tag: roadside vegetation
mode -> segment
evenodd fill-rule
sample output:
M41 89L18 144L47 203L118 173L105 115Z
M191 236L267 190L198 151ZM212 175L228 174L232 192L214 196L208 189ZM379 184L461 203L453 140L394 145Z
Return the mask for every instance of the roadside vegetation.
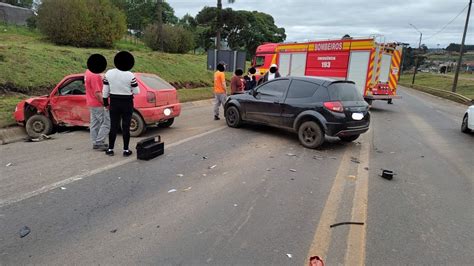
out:
M445 91L451 91L453 82L453 76L449 75L445 75L429 73L418 73L416 76L415 85L413 88L425 91L436 95L442 97L452 99L447 94L434 91L430 91L429 88L439 89ZM467 97L474 100L474 75L468 74L462 74L458 80L457 93ZM411 87L412 78L413 74L403 74L400 79L400 84L407 87Z

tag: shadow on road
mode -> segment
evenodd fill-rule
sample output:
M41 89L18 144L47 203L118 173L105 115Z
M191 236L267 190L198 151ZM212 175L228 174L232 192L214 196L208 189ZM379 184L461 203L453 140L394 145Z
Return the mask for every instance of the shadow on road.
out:
M290 140L295 144L299 144L299 142L297 134L289 130L263 125L249 124L245 124L238 130L245 130L251 132L256 132L264 134L270 136L280 138L284 138ZM357 141L350 143L346 143L341 141L336 137L330 137L326 136L325 141L317 150L334 150L332 151L344 150L347 146L352 145L356 145Z

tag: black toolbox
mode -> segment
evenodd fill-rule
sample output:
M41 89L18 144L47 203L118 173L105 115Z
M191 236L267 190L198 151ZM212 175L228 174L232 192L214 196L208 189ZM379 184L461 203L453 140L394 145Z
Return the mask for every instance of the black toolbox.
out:
M149 160L164 154L164 144L161 140L161 136L157 135L159 136L150 137L142 140L138 142L136 146L137 152L137 159L142 160Z

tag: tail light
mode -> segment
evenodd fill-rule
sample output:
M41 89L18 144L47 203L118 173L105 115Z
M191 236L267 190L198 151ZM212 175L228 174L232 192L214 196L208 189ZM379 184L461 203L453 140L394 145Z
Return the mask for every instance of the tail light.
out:
M324 107L331 111L336 112L342 113L344 109L342 103L339 101L334 101L332 102L324 102Z
M156 103L156 97L154 92L152 92L148 91L147 94L147 102L150 103Z

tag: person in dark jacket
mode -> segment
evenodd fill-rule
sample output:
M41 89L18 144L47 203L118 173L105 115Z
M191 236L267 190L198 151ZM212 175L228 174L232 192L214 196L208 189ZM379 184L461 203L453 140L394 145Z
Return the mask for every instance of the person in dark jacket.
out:
M258 83L259 85L277 78L280 78L281 76L279 72L278 71L278 67L276 64L272 64L268 72L262 77L260 79Z
M120 126L120 120L122 123L123 145L123 156L130 156L133 152L129 150L130 132L130 127L133 110L133 95L139 94L140 90L134 74L130 71L133 67L135 62L133 55L125 51L121 51L115 56L114 61L116 68L107 71L103 80L103 102L105 107L110 106L111 127L109 135L109 145L106 154L110 156L114 156L114 146L117 132Z
M248 74L244 77L245 83L245 91L247 91L251 90L255 88L257 84L256 75L255 77L256 71L256 70L253 66L251 69L250 67Z

